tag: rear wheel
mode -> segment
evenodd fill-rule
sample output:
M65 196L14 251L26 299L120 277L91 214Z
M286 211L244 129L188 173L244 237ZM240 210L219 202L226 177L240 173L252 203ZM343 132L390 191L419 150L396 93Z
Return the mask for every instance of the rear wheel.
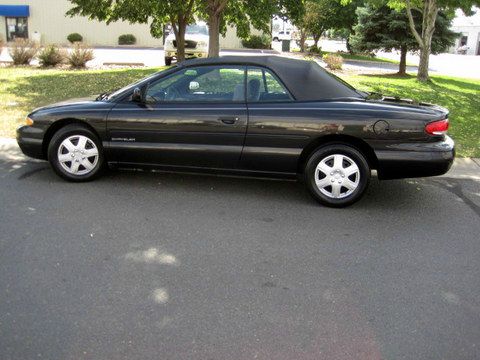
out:
M313 197L318 201L324 205L332 207L344 207L352 204L360 199L368 185L370 177L370 169L367 161L364 155L356 149L350 146L343 144L330 144L316 150L309 158L305 167L304 175L307 188Z
M172 63L172 58L168 57L165 57L165 64L166 66L170 66Z
M61 177L70 181L85 181L92 180L100 174L103 167L104 159L103 150L101 146L101 142L95 134L87 128L78 124L71 124L62 128L55 133L50 142L48 149L48 159L55 172Z

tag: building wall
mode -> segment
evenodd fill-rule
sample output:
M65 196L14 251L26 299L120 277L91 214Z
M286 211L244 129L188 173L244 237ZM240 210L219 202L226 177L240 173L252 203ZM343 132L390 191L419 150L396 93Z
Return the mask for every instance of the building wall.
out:
M150 34L149 25L145 24L132 24L120 21L107 25L101 22L90 20L88 18L78 16L71 18L64 14L73 6L68 0L0 0L0 5L29 5L30 11L30 16L28 20L28 27L29 37L31 38L35 31L41 34L41 44L68 44L66 37L71 33L76 32L80 33L88 44L95 46L113 46L117 45L119 36L123 34L133 34L137 40L137 46L156 47L163 46L162 39L154 39ZM241 41L236 35L236 30L233 28L229 28L225 37L221 37L219 45L223 48L241 48ZM6 37L6 31L5 18L0 15L0 35L5 41ZM253 31L253 33L258 33L258 31Z
M468 49L467 51L467 55L479 55L480 47L480 25L478 26L456 26L452 27L452 30L462 34L456 41L455 46L449 51L456 54L456 49L460 46L461 36L467 36L467 45Z

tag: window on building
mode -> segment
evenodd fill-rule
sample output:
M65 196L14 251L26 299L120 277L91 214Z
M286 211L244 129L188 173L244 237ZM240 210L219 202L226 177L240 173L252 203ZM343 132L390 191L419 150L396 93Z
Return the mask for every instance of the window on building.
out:
M12 41L18 38L28 38L28 17L6 17L6 27L7 41Z

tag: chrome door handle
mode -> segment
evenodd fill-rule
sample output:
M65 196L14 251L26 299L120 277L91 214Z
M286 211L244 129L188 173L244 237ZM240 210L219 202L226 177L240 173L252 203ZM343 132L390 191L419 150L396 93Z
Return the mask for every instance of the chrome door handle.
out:
M218 119L223 123L229 125L235 124L239 119L238 117L222 117Z

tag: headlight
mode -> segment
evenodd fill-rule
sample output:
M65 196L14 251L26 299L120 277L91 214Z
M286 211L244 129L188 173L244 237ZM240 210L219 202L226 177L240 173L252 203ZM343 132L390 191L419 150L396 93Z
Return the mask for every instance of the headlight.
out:
M35 123L34 122L31 118L27 116L25 122L27 126L31 126Z

